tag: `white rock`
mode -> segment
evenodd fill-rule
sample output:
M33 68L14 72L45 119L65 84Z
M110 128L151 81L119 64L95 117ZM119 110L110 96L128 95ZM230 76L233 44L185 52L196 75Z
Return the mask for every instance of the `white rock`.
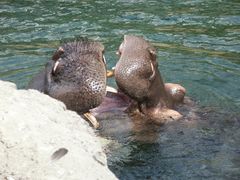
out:
M64 104L34 90L16 90L15 84L7 82L0 81L0 179L7 179L52 180L91 179L117 179L113 173L108 169L107 164L106 157L98 140L94 133L93 129L79 116L74 112L67 110Z

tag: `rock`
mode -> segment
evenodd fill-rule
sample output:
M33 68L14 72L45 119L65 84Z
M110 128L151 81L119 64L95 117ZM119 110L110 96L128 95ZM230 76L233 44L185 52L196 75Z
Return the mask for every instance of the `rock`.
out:
M7 82L0 81L0 179L24 179L28 180L40 179L44 180L79 179L117 179L113 173L108 169L107 165L106 156L103 152L101 145L92 128L75 112L67 110L64 104L48 96L33 90L17 90L15 84Z

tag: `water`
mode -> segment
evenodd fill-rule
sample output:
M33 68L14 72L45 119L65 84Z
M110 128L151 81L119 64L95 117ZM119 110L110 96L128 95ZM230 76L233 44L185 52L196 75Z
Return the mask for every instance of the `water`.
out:
M67 0L49 1L37 0L33 1L1 0L0 5L0 79L15 82L19 88L24 88L33 76L42 68L62 41L78 36L82 36L97 40L104 44L109 68L115 65L118 57L114 54L122 40L124 34L142 35L154 44L158 51L159 68L166 82L174 82L182 84L187 89L187 93L197 104L198 109L195 113L199 118L190 121L186 120L172 123L162 127L150 127L139 130L125 117L113 116L110 122L102 121L103 125L99 133L103 136L113 141L108 151L108 159L110 167L120 179L240 179L240 173L240 68L240 2L236 0L219 0L171 1L123 0L97 1L73 1ZM115 87L114 79L110 79L108 83Z

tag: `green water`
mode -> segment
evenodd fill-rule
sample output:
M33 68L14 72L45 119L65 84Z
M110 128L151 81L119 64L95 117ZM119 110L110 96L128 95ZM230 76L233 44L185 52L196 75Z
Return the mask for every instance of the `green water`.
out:
M140 141L135 138L136 132L132 132L129 127L123 127L121 131L112 131L106 130L111 126L123 124L127 126L129 123L117 123L105 124L102 129L102 135L119 143L120 147L108 152L109 166L120 179L240 179L240 173L240 45L240 2L236 0L215 0L209 1L205 0L185 1L176 0L170 1L143 0L77 1L64 0L48 1L39 0L31 1L8 1L0 0L0 79L15 82L19 88L24 88L30 80L45 64L62 41L79 36L87 37L102 42L105 46L106 58L110 69L119 58L114 54L122 40L124 34L130 34L141 35L153 43L158 50L159 68L165 81L180 83L187 89L187 93L198 105L202 109L200 113L202 118L192 127L185 121L150 130L146 132L139 132L143 136L148 137L149 133L154 133L156 137L154 141ZM109 83L115 87L114 79L110 79Z

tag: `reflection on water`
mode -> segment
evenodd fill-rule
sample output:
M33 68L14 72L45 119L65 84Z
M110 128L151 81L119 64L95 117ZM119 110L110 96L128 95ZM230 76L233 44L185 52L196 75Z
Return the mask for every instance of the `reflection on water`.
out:
M97 1L70 1L66 0L48 1L39 0L33 1L1 0L0 5L0 79L14 81L20 88L24 88L31 78L35 74L42 68L53 52L58 47L60 42L76 36L85 36L102 42L106 48L106 55L109 69L118 61L115 52L121 42L123 34L130 34L142 35L156 46L158 50L159 67L165 81L180 83L187 89L187 93L197 104L198 109L196 113L200 119L174 122L162 127L149 127L137 131L133 129L134 124L124 115L115 114L102 119L102 128L99 133L103 136L113 140L115 144L108 151L110 168L122 179L240 179L240 135L239 131L240 93L240 4L237 0L218 0L208 1L204 0L172 1L123 0ZM115 87L114 80L110 78L109 83Z
M122 179L239 179L240 175L240 151L239 147L240 143L239 139L240 135L239 129L240 123L240 119L235 116L225 112L216 111L216 109L209 107L200 107L196 104L187 104L180 107L180 113L185 111L184 119L177 122L172 122L160 127L153 124L142 123L145 121L138 119L129 119L126 115L122 115L120 111L113 115L106 114L100 118L102 127L99 132L99 134L111 140L106 149L108 156L110 168Z

